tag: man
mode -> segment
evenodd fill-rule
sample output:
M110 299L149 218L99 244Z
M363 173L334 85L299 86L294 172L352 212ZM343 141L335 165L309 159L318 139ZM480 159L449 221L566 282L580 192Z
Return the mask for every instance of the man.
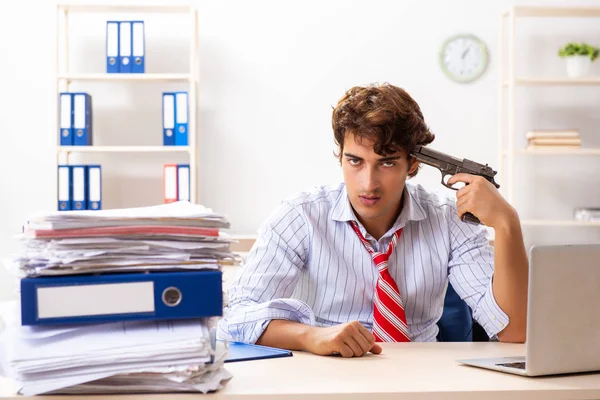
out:
M518 215L487 179L459 173L449 180L448 184L467 183L455 193L457 200L426 191L423 187L408 183L406 179L416 175L419 165L409 154L416 145L429 145L435 138L426 125L418 104L403 89L385 84L351 88L333 110L332 124L345 183L332 187L320 187L283 203L261 228L257 240L229 291L230 303L219 326L219 336L231 340L310 352L321 355L338 354L349 357L381 352L380 341L435 341L448 281L472 309L474 318L490 336L506 342L525 341L528 265ZM463 223L459 217L469 211L495 230L495 246L490 248L484 227Z

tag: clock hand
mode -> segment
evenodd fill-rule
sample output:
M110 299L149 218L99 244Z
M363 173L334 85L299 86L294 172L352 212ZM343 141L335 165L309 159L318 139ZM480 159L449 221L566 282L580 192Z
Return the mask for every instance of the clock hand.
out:
M468 52L469 52L470 48L466 48L463 52L461 56L461 59L464 59Z

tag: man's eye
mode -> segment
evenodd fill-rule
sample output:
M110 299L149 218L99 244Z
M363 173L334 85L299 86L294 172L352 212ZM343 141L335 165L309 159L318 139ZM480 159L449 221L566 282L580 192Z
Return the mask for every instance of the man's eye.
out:
M384 162L382 165L385 167L392 167L396 165L396 163L391 161L387 162Z
M353 166L356 166L360 164L360 160L356 159L348 159L348 163Z

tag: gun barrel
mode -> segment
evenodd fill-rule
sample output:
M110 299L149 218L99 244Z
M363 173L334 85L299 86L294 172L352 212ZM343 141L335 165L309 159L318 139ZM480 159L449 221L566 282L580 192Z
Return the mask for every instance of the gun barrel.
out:
M442 161L454 163L457 165L463 165L464 160L442 153L433 149L422 146L423 145L418 145L413 153L431 157Z
M460 159L420 145L417 145L411 153L416 159L418 161L437 168L441 171L443 175L452 175L462 172L482 176L499 188L499 186L494 180L494 176L498 173L490 167L467 159Z

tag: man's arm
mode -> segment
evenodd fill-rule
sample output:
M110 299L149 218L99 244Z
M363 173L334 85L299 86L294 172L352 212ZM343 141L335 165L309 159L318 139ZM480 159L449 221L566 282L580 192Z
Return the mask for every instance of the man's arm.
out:
M493 290L497 303L509 316L510 322L506 328L498 333L498 340L505 342L516 342L521 343L525 342L526 336L527 310L528 284L528 260L523 240L519 219L516 212L510 212L495 226L494 255L494 261L495 269L493 281Z
M528 261L518 216L513 207L505 201L495 187L484 178L465 174L458 174L449 179L448 184L452 185L457 182L469 183L457 191L457 211L459 219L465 212L470 212L476 216L487 226L494 228L495 232L494 261L494 270L492 284L493 301L508 315L509 322L497 335L499 340L505 342L524 342L526 337L528 277Z
M329 355L338 353L344 357L360 357L369 352L376 354L381 353L381 347L376 343L373 335L360 323L355 321L330 327L314 327L291 321L273 320L268 326L256 344L293 350L307 351L319 355Z
M301 272L306 266L306 255L309 249L308 236L308 228L304 219L290 204L284 204L262 227L258 238L236 278L228 292L229 303L219 324L218 334L220 338L232 341L257 344L293 350L302 350L322 355L337 353L345 357L361 356L369 352L380 353L381 349L370 332L356 321L327 328L315 327L314 315L308 304L291 297Z
M223 339L247 343L255 343L261 335L271 320L278 319L300 322L307 325L314 325L314 314L306 303L290 298L306 261L305 256L308 252L308 228L304 219L290 204L284 203L261 227L257 240L228 290L228 298L229 302L219 323L218 336Z

